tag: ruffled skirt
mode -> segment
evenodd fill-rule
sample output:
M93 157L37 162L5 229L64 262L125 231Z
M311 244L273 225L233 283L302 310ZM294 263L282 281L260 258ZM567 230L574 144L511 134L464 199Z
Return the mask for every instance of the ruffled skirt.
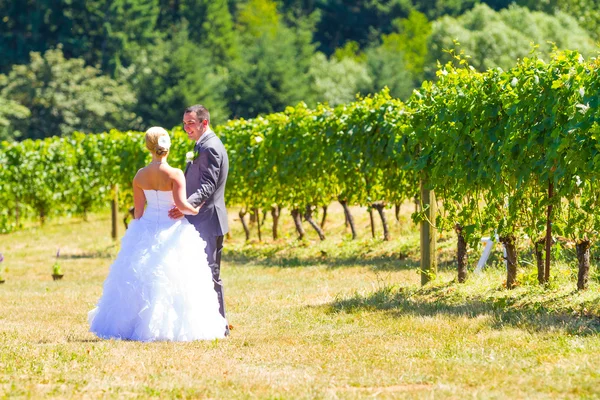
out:
M140 341L179 341L210 340L224 337L226 322L219 312L219 303L204 250L206 245L194 227L185 219L161 223L146 221L142 219L132 221L121 242L121 249L104 283L103 293L95 309L89 312L90 331L102 338L113 338Z

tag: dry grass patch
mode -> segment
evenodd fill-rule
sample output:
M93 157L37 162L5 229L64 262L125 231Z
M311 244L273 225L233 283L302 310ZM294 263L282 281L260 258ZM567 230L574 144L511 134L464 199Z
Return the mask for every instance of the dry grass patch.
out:
M240 223L232 219L233 234L227 242L223 269L229 318L235 329L227 340L187 343L141 343L98 339L88 332L86 316L101 294L103 280L118 249L109 238L110 224L107 214L92 215L88 223L68 218L42 228L33 228L2 237L2 249L8 266L7 283L0 286L0 397L101 398L228 398L308 399L417 398L593 398L600 397L598 366L600 362L600 343L594 305L599 303L597 282L593 282L589 291L580 295L567 286L542 289L526 284L511 292L502 289L503 271L492 264L483 276L471 278L465 286L452 283L452 237L443 238L440 248L442 266L439 278L424 290L419 287L417 233L406 217L412 205L406 204L401 223L393 223L391 243L371 238L366 211L354 209L362 237L352 242L337 209L330 210L326 240L322 242L310 230L307 242L295 242L290 218L284 216L283 238L276 242L267 239L269 219L263 227L265 244L244 244ZM61 247L64 281L52 282L50 275L56 247Z

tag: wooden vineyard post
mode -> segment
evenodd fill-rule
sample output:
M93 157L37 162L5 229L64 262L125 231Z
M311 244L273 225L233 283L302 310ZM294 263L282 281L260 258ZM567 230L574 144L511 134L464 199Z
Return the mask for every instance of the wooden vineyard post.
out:
M436 230L434 226L437 210L434 191L430 190L427 186L427 181L421 180L421 191L422 209L425 214L425 219L420 222L420 227L421 269L421 284L424 285L430 281L437 273L436 240Z
M113 185L113 196L111 204L112 226L112 238L117 241L118 235L118 184Z

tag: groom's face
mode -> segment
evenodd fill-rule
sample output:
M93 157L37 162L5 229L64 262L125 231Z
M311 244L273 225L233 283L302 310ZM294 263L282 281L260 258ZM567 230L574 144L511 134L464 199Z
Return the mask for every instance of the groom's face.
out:
M208 128L208 121L206 120L200 121L195 113L185 113L183 119L183 125L189 139L197 141Z

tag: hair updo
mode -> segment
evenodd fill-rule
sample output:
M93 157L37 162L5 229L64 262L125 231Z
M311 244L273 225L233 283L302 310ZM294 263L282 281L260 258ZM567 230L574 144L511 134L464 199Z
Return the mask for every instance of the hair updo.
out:
M159 156L167 155L171 144L169 134L164 128L160 127L151 127L146 131L145 136L145 140L147 149L151 152Z

